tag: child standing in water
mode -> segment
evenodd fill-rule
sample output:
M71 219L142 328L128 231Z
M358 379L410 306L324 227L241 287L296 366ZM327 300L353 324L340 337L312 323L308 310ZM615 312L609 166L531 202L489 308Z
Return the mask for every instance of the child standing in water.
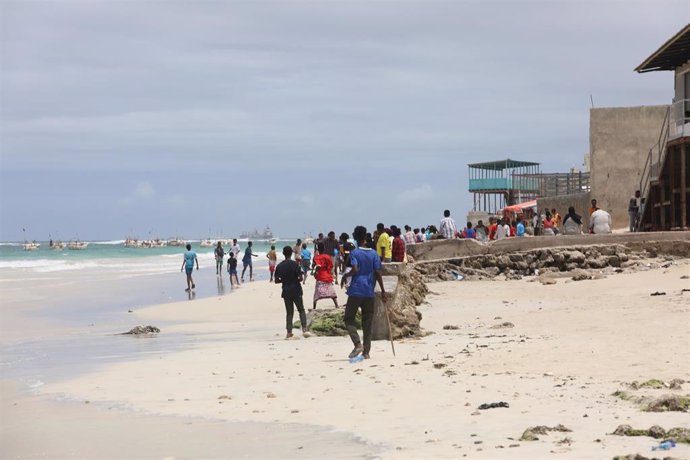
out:
M234 287L235 284L239 285L239 281L237 275L237 260L233 252L231 252L227 255L229 256L227 263L227 269L230 279L231 287ZM233 281L234 278L234 283Z

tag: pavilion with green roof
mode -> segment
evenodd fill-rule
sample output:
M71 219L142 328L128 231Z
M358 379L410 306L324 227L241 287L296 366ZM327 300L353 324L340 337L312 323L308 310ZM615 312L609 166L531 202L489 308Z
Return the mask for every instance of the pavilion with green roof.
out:
M481 211L491 213L495 213L506 206L536 199L539 195L540 187L539 181L540 167L539 163L507 159L497 161L469 164L469 190L473 195L474 211Z

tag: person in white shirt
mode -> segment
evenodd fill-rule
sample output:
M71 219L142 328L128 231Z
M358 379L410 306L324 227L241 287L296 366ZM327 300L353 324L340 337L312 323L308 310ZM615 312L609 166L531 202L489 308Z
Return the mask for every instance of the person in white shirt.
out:
M510 235L510 231L508 226L503 223L505 222L501 219L500 218L497 224L496 235L496 240L500 240L505 238Z
M238 259L238 256L241 251L241 249L238 243L237 239L233 239L233 244L230 250L234 255L235 258Z
M445 209L444 213L444 217L441 221L439 231L440 235L445 239L454 239L458 233L456 224L453 218L450 217L450 211Z
M591 214L589 227L591 232L595 234L602 234L611 233L611 227L612 223L610 214L602 209L598 209Z
M404 227L406 231L404 235L404 239L406 246L409 245L414 245L415 243L415 235L409 225L405 225Z

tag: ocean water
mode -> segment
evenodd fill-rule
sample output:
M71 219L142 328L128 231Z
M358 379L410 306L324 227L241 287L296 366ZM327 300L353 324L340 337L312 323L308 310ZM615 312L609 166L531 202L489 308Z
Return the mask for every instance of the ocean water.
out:
M145 357L151 353L165 353L190 347L197 342L209 338L164 333L150 340L112 335L126 331L138 324L129 311L155 304L194 300L207 297L233 295L226 271L216 277L213 248L200 248L198 241L190 243L198 255L200 269L193 274L196 285L194 295L185 292L186 278L180 271L185 247L141 248L126 248L123 241L90 242L85 250L52 250L45 241L37 251L24 251L21 243L0 243L0 313L21 308L29 324L34 318L49 320L72 331L67 335L54 334L49 337L24 336L21 340L3 345L0 351L0 371L5 378L17 378L31 388L44 382L67 377L109 362ZM267 282L269 276L266 254L271 248L268 242L254 242L253 251L258 257L253 259L255 282ZM278 250L294 240L275 242ZM165 318L155 324L165 333ZM246 248L246 241L239 241L242 251Z
M185 248L168 246L159 248L126 248L123 240L89 242L89 246L83 250L50 250L48 242L40 241L41 247L34 251L25 251L21 242L0 242L0 277L5 270L20 270L25 273L42 273L102 269L112 270L118 274L156 273L165 273L175 262L180 265ZM190 241L192 248L198 255L200 264L211 265L215 263L213 253L214 247L200 247L199 241ZM253 252L259 256L253 260L256 265L265 262L265 255L270 249L271 244L263 241L255 241L253 245ZM294 244L294 240L275 242L278 249L287 244ZM246 241L238 241L243 252L247 245ZM230 245L225 245L226 253Z

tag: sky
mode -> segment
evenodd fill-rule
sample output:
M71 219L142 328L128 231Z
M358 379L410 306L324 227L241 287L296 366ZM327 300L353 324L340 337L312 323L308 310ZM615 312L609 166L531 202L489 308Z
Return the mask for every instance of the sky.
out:
M689 21L690 1L373 1L93 1L4 1L0 2L0 241L16 240L49 238L97 240L180 236L190 239L233 235L270 224L277 236L292 237L323 231L350 232L356 224L372 227L377 223L418 226L437 224L446 208L462 223L473 202L468 190L467 163L509 158L540 162L544 172L565 172L582 164L589 145L589 108L594 107L666 104L672 100L672 72L636 73L632 70Z

